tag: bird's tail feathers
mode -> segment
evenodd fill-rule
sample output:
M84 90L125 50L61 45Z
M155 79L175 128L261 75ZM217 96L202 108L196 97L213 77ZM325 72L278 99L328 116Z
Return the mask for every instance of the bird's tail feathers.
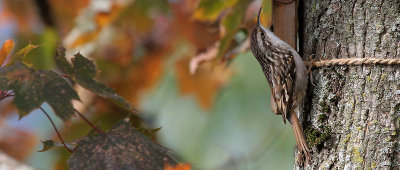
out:
M295 114L292 114L291 117L292 128L295 136L297 146L300 152L303 152L306 158L306 164L310 164L309 163L311 160L310 149L309 149L307 144L306 139L301 126L299 120Z

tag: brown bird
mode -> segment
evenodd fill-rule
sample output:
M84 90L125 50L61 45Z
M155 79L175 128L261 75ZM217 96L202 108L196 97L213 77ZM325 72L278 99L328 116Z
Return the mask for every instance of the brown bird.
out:
M298 116L302 115L304 97L305 97L308 80L306 72L306 67L299 54L292 47L272 33L272 32L261 25L260 21L261 7L258 15L257 24L251 35L251 51L260 64L263 71L270 86L271 92L271 108L274 113L282 115L284 123L288 120L292 126L296 141L299 151L305 153L307 165L311 159L310 154L310 150L307 145L305 137Z

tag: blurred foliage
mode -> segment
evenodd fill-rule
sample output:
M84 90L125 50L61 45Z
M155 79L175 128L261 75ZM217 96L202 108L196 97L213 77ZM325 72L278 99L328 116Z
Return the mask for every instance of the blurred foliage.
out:
M91 73L93 81L104 83L142 112L134 118L134 127L161 128L156 134L153 140L174 151L176 157L179 161L190 164L192 169L287 169L292 167L294 142L290 127L285 125L270 112L268 95L269 90L261 69L255 59L248 51L248 35L255 23L255 16L263 2L262 22L266 25L270 25L271 15L271 1L233 0L122 0L118 1L88 0L47 0L48 8L40 6L33 1L24 1L2 0L0 12L0 28L5 33L0 36L1 43L8 39L15 40L15 49L21 49L29 42L40 45L28 54L25 62L38 70L56 69L55 50L58 42L67 47L66 56L70 61L77 52L93 61L98 71ZM110 129L119 120L127 115L128 111L97 97L91 92L76 88L83 103L84 113L93 122L99 122L102 129ZM65 169L69 153L62 149L58 149L54 152L33 153L29 161L30 165L43 169ZM64 125L63 134L68 142L87 134L90 128L80 120L72 116L72 121ZM0 107L1 119L6 120L16 109L8 106L11 101L2 101ZM53 22L44 22L44 17L40 13L44 10L51 14ZM28 157L34 146L30 145L23 157ZM46 158L50 164L43 163ZM63 70L67 74L73 71ZM58 142L54 134L53 141ZM0 146L1 150L9 146Z
M69 78L88 90L89 90L95 94L102 97L123 108L129 111L133 114L138 112L133 108L131 104L122 97L115 92L114 90L109 88L103 84L94 80L97 74L97 70L95 64L80 54L76 54L71 60L73 65L70 65L65 58L65 51L62 46L57 49L57 54L55 57L56 62L63 72L67 74L68 78Z

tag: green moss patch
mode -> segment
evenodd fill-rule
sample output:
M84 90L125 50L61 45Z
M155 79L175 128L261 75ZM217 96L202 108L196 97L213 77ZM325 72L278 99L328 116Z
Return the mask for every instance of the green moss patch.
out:
M331 132L330 128L326 126L321 128L321 130L315 129L310 126L305 129L305 134L308 146L315 146L320 147L326 140L330 138L331 134Z

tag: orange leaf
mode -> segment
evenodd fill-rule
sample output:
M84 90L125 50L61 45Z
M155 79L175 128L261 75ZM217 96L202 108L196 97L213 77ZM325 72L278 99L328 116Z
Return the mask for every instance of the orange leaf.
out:
M167 164L165 164L164 169L165 170L191 170L191 165L186 163L187 164L179 164L175 166Z
M186 95L194 95L199 102L200 106L205 109L209 109L212 105L216 96L217 92L226 84L230 77L232 72L232 67L226 67L224 64L211 62L203 62L196 70L196 74L192 75L189 68L190 58L186 57L176 62L175 67L175 72L177 77L179 90L180 93Z
M0 66L2 65L6 58L10 53L14 47L14 41L10 39L9 39L5 41L1 49L0 50Z
M77 38L76 39L70 46L70 48L75 48L82 45L94 40L95 39L97 38L100 32L99 30L94 30L96 31L85 33L87 34L82 34Z
M184 1L180 1L176 3L172 3L171 9L175 17L176 17L174 25L176 30L178 30L180 35L182 35L196 48L196 52L202 52L206 50L217 41L220 39L220 30L219 26L218 21L212 22L207 22L195 20L191 17L194 11L191 7L196 2L192 2L193 0L188 0Z

